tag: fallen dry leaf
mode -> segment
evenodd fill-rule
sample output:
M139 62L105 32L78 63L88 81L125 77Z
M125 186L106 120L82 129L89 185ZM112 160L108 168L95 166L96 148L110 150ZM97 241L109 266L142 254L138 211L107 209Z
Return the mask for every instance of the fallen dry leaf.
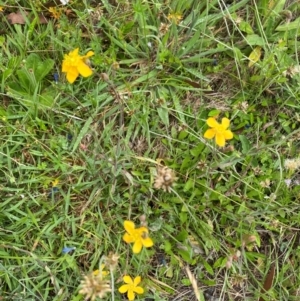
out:
M262 294L265 293L270 290L272 286L275 273L275 264L271 264L273 265L271 266L268 274L265 280L263 287L261 291ZM259 301L264 301L266 300L262 297L260 297Z
M10 24L24 24L26 23L25 18L28 14L28 12L24 11L23 12L19 11L16 13L9 13L11 14L7 15L7 18Z
M24 24L26 23L26 19L29 14L27 11L19 11L15 13L10 13L10 14L6 16L10 24ZM41 24L46 24L49 22L43 14L39 14L41 15L38 15L40 25Z

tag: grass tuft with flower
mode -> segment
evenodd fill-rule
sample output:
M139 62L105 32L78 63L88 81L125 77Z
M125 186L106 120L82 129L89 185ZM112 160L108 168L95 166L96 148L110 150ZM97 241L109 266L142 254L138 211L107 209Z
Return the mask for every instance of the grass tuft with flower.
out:
M299 34L299 9L295 1L232 1L161 0L103 1L52 0L18 1L6 0L1 4L0 43L1 50L0 153L0 300L86 301L123 300L171 301L176 300L300 300L299 228L300 167L299 144L300 100Z

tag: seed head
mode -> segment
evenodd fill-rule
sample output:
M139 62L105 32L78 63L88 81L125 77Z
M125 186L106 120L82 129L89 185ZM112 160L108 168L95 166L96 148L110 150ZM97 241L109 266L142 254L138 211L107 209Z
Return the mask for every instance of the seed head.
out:
M85 297L90 300L93 301L98 297L101 298L105 297L106 293L111 292L110 282L107 280L103 280L102 277L101 273L98 273L96 276L93 272L84 276L82 281L81 281L79 293L87 296Z
M166 191L169 192L171 191L171 187L173 184L177 179L173 170L168 167L164 166L158 166L157 169L157 174L155 178L154 187L156 189L163 189L166 193Z
M106 266L110 268L110 270L114 270L117 267L118 263L118 259L121 257L117 254L112 252L111 251L107 257L106 256L105 262Z

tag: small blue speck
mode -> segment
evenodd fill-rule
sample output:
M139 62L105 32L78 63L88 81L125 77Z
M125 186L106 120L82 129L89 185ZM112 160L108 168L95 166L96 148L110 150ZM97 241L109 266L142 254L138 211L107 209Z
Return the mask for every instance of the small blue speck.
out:
M57 84L58 83L59 77L58 73L54 73L53 75L55 83Z
M64 247L62 251L62 254L67 254L75 250L77 248L75 247Z
M159 265L162 266L166 266L167 264L165 257L161 254L158 256Z
M212 64L213 66L217 66L218 64L218 60L217 59L213 59Z
M52 198L50 197L54 196L55 193L59 191L58 187L52 187L51 190L48 195L48 198Z

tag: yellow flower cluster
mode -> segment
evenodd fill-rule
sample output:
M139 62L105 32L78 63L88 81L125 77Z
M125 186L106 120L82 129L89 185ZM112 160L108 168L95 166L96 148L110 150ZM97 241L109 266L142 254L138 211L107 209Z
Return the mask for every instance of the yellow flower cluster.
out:
M104 298L106 294L112 292L111 284L107 277L116 267L118 262L119 256L116 254L110 253L109 256L105 257L105 263L100 265L100 269L96 270L89 274L85 275L81 283L79 293L84 295L91 300L95 300L97 297ZM148 235L149 231L147 227L143 226L138 228L134 226L136 225L131 221L124 221L124 227L126 232L123 236L123 240L128 244L133 243L133 253L140 253L143 247L147 248L153 246L153 241ZM118 291L123 294L127 292L127 297L129 301L134 301L136 294L143 294L144 290L143 287L139 286L142 280L140 276L136 276L135 279L128 275L124 275L123 280L125 284L119 287ZM110 272L106 271L105 268L106 266L110 268Z
M168 20L175 23L175 24L179 24L179 23L182 19L182 14L181 14L177 12L172 12L174 13L170 13L167 17Z
M79 293L85 295L89 299L93 301L97 298L104 298L106 294L112 292L111 282L106 278L110 273L112 281L113 279L112 271L114 270L118 263L119 256L116 254L110 254L106 259L105 264L101 264L100 268L84 276L83 280L81 281ZM79 48L78 48L64 55L64 59L62 63L62 72L66 74L67 81L72 84L76 80L79 75L86 77L91 76L93 72L90 67L88 61L89 57L93 56L94 52L90 51L84 56L79 55ZM133 244L132 250L134 254L140 253L143 247L148 248L153 246L153 241L148 235L149 231L145 224L137 228L133 222L128 220L123 222L126 233L122 236L124 241L129 244ZM119 288L119 292L123 294L127 292L127 296L130 301L134 300L136 294L144 294L144 289L138 285L142 282L140 276L133 278L128 275L124 275L123 280L125 284ZM111 271L109 272L104 270L107 265ZM57 186L58 182L53 182L53 186Z
M132 221L124 221L124 227L127 232L123 235L123 239L127 244L133 243L133 247L132 249L134 254L140 253L143 247L149 248L153 246L153 241L148 235L149 231L147 227L143 226L137 229ZM122 278L125 284L120 287L119 290L120 293L127 293L127 298L131 301L135 299L135 294L143 294L144 290L142 287L138 286L141 281L141 277L139 275L133 279L128 275L126 275Z

